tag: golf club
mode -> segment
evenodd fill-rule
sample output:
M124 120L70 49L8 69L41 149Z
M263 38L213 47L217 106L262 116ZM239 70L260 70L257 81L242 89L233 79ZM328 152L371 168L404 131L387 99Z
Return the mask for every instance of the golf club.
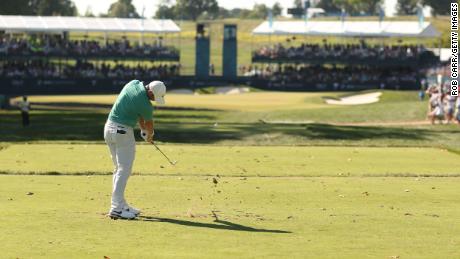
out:
M152 141L151 144L153 144L158 151L167 159L170 164L174 166L176 165L178 161L171 161L166 154L162 152L160 148Z

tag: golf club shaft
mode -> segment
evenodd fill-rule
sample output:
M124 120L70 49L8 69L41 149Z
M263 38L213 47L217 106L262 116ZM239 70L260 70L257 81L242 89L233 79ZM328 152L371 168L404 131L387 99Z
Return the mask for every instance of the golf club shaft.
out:
M174 163L168 158L166 154L162 152L160 148L153 142L151 142L155 147L168 161L171 165L174 165Z

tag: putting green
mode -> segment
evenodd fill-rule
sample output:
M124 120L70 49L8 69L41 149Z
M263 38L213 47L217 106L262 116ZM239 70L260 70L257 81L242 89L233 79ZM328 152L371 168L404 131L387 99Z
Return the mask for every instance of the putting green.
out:
M3 258L132 258L306 258L450 258L458 258L460 241L459 232L460 197L458 193L460 178L378 178L336 178L320 177L316 178L226 177L218 178L219 183L215 186L210 178L198 176L188 177L132 176L127 191L127 199L133 204L143 209L146 218L139 221L113 221L104 216L108 208L112 178L107 176L0 176L0 203L2 207L2 215L0 240ZM218 221L213 217L211 211L216 211Z
M173 145L160 145L161 149L174 160L180 161L176 166L170 166L163 156L150 145L138 145L135 164L133 171L138 174L165 175L194 175L255 176L388 176L458 176L460 172L460 160L458 155L442 149L430 148L384 148L362 147L332 147L272 146L268 147L258 146ZM107 146L102 144L13 144L0 151L1 172L27 174L31 173L44 174L54 173L61 174L93 173L98 174L111 174L112 167Z

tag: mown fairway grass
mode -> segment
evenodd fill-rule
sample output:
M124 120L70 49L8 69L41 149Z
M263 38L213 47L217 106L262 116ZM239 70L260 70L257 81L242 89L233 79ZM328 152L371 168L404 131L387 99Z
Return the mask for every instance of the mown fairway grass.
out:
M2 176L0 183L0 200L2 207L1 236L2 258L111 258L354 258L458 258L460 241L458 216L460 212L460 199L458 194L459 178L339 178L335 177L301 178L221 177L216 187L208 177L174 177L136 176L131 178L127 196L130 202L143 208L145 217L135 221L112 221L105 217L112 180L110 176ZM210 212L215 211L217 222Z
M380 103L345 107L324 104L323 97L340 97L342 93L281 93L261 92L239 95L167 95L168 106L155 110L156 139L164 152L179 163L173 168L151 145L139 144L133 174L127 189L127 200L144 211L144 217L134 221L111 221L105 215L109 207L112 168L108 150L102 139L103 126L115 96L32 96L31 127L21 128L18 111L0 111L0 174L0 199L3 215L0 225L3 258L186 258L459 258L460 204L458 193L460 182L460 137L458 125L423 125L427 104L418 100L416 92L384 91Z
M267 147L259 146L161 145L162 150L174 160L180 161L176 166L170 166L163 156L149 144L137 146L136 162L133 169L134 174L149 175L178 175L182 176L201 175L281 177L286 176L301 176L305 177L314 176L460 176L460 159L459 155L444 150L432 148L384 148L362 147L325 147L273 146ZM26 145L12 145L0 151L0 157L1 171L5 173L36 174L111 174L112 167L108 149L105 145L77 144L30 144Z
M107 219L112 179L109 174L112 169L107 150L102 141L102 129L115 96L32 96L31 127L21 128L18 111L0 111L0 172L8 175L0 175L0 204L2 211L0 242L2 250L0 258L156 258L460 258L459 189L459 155L448 150L460 150L459 129L457 125L428 126L416 123L425 119L427 103L418 101L416 93L384 91L381 102L375 104L344 107L325 105L321 97L340 97L341 93L256 93L234 96L192 96L168 95L168 106L155 111L156 138L166 153L180 162L172 168L151 146L138 145L134 173L127 190L128 201L144 210L144 217L134 221L114 221ZM288 37L252 37L250 33L261 20L227 20L211 22L211 59L218 75L222 73L222 28L224 23L236 23L238 27L238 65L250 65L251 51L265 44L285 43ZM194 74L195 23L183 22L180 43L182 74ZM449 46L449 17L437 17L430 20L442 33L441 45ZM358 43L357 39L310 37L296 40L290 45L298 45L303 42L320 43L325 39L330 43ZM109 37L134 39L140 35L122 34ZM428 47L437 47L438 39L424 41ZM403 43L418 44L420 39L405 39ZM399 44L396 39L385 40L385 44ZM73 174L69 175L15 175L15 174ZM167 44L174 40L178 46L178 38L166 38ZM372 44L381 44L381 40L368 40ZM396 19L414 20L415 16ZM99 35L89 33L91 40ZM355 123L371 123L359 127ZM73 39L84 34L72 34ZM126 62L133 66L139 62ZM379 123L399 125L383 126ZM219 184L211 183L215 177Z

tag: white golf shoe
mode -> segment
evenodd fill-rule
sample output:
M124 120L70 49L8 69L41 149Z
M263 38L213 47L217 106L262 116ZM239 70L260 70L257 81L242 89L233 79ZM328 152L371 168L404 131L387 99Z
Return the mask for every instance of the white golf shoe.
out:
M141 213L140 209L135 208L128 205L127 205L122 209L125 211L133 213L136 217L137 216Z
M137 216L134 213L126 210L122 210L118 211L114 210L110 210L109 214L107 215L112 219L133 219Z

